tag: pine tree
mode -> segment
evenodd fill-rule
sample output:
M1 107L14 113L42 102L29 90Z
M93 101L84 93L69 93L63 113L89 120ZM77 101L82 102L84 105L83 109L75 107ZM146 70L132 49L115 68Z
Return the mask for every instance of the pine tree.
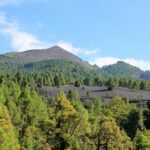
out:
M134 140L136 147L137 150L149 150L150 148L150 139L147 138L142 132L138 130L136 135L134 139Z
M20 148L19 143L18 145L18 140L13 126L11 122L11 121L8 110L7 109L4 105L0 103L0 149L3 150L19 150Z

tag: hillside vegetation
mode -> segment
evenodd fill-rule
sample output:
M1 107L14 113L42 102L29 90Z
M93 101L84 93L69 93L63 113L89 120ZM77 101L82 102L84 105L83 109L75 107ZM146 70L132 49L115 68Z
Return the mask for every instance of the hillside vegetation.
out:
M10 71L15 73L21 68L24 72L24 70L28 70L29 67L31 72L36 69L33 67L35 67L45 72L45 70L41 68L41 66L45 67L43 63L47 63L46 69L48 69L48 65L51 66L55 63L56 65L61 61L72 62L72 64L75 63L79 65L84 68L92 70L97 70L97 72L102 72L106 75L112 75L122 77L129 77L146 80L150 80L150 72L148 71L143 71L137 67L131 65L124 62L120 61L115 64L106 66L102 68L99 68L99 67L95 65L93 66L89 64L89 63L82 60L80 58L65 50L60 47L56 46L54 46L54 47L46 49L36 50L31 50L23 52L17 52L0 55L0 68L4 69L4 72L6 69L8 73ZM12 67L12 68L10 67L11 65ZM35 64L37 63L38 65ZM56 61L57 59L57 63Z
M131 77L140 79L149 80L150 78L150 72L148 71L143 71L139 68L131 65L127 63L120 61L115 64L106 66L102 68L103 72L109 74L116 76L118 76Z
M119 62L114 65L102 68L94 67L83 61L77 57L57 47L51 49L35 51L33 50L20 53L11 53L4 55L0 55L0 150L84 150L150 150L150 103L148 98L150 87L150 80L141 80L141 73L143 77L149 77L149 72L144 72L137 68L123 62ZM136 94L137 95L136 100L136 104L130 104L132 96ZM120 96L118 96L119 92L116 90L121 89L125 91L120 91ZM147 99L147 103L143 103L143 98ZM139 96L140 92L145 95ZM92 95L92 93L99 93L96 95ZM52 52L55 48L56 52ZM101 88L105 86L105 90ZM82 100L86 98L86 102Z
M62 150L95 150L99 149L110 150L114 149L119 150L146 150L150 149L150 140L149 136L150 132L150 128L149 123L150 119L149 114L150 112L149 103L143 108L140 102L138 108L133 104L129 104L129 100L127 97L123 99L119 97L114 97L112 101L106 104L103 104L101 98L95 97L89 108L86 109L79 99L77 91L71 90L68 93L60 92L54 97L49 96L48 99L41 98L38 93L38 89L34 88L30 89L29 84L25 76L19 76L18 74L14 77L1 77L0 80L0 138L1 136L0 145L0 150L7 150L11 148L13 150Z

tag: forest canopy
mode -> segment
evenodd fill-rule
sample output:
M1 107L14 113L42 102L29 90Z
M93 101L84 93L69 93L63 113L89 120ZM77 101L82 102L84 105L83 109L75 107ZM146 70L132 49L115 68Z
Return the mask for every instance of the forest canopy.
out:
M127 149L131 150L133 149L146 150L150 149L150 128L149 124L150 118L150 108L148 103L146 107L138 106L134 104L130 104L128 99L123 99L119 97L114 97L113 101L106 104L102 103L101 98L95 97L89 108L85 108L78 96L78 92L73 90L66 93L62 91L55 97L49 97L49 102L39 95L37 87L31 89L28 79L20 73L17 73L14 77L6 76L1 76L0 81L0 149L5 150L10 148L16 150L22 149L23 150L61 150L75 149L80 150L86 149L84 150L93 149L91 150L104 149L109 150L116 149L121 150Z

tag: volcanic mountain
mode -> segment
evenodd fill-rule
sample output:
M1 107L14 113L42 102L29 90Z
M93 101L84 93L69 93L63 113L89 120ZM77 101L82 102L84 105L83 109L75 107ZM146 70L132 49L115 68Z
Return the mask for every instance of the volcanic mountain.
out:
M9 53L2 55L0 55L0 61L5 62L17 63L19 62L23 63L38 62L44 60L64 60L69 61L76 62L85 67L91 68L92 67L89 63L82 60L80 58L69 52L60 47L56 46L46 49L38 49L30 50L22 52L17 52Z

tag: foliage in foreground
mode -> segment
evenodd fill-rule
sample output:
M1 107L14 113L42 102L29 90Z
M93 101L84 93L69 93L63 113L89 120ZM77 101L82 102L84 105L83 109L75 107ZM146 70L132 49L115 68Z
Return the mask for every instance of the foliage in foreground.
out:
M119 97L115 97L112 102L103 105L100 98L95 98L91 105L87 110L79 100L77 91L70 91L66 94L62 92L58 93L57 97L51 99L47 102L39 96L38 91L33 88L32 91L25 80L20 80L19 77L15 78L9 78L6 80L1 77L0 86L0 150L10 150L8 149L17 150L87 150L135 150L133 149L142 150L146 150L150 149L150 127L148 123L150 120L150 105L146 108L138 108L134 105L129 103L128 98L122 99Z

